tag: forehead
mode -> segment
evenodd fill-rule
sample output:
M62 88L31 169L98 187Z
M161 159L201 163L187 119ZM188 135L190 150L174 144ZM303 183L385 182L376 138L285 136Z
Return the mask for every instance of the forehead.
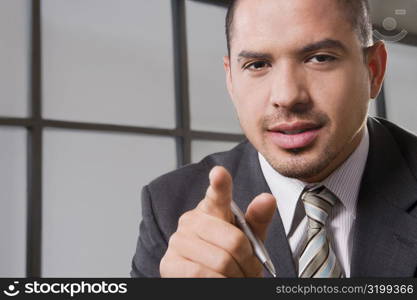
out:
M301 47L306 44L325 39L333 39L342 41L348 45L359 42L356 35L341 6L337 0L240 0L236 8L233 20L233 46L239 51L248 46L267 46L283 48Z

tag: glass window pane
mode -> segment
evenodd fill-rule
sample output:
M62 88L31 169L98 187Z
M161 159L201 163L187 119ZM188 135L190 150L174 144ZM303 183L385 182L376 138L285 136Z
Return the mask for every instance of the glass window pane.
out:
M43 113L46 118L128 125L163 127L173 128L175 124L175 114L171 11L170 0L125 0L121 1L107 0L43 0L42 5L43 39L43 90L44 100Z
M226 89L225 76L223 66L223 57L227 54L227 50L224 29L224 22L226 9L221 7L186 0L187 29L189 64L189 83L191 118L191 125L193 130L201 130L236 133L241 133L236 114Z
M0 232L0 238L1 242L0 251L0 277L26 277L26 207L27 190L26 169L26 153L27 149L26 144L27 135L25 129L8 127L0 127Z
M157 137L126 134L103 133L47 129L44 134L43 227L43 276L60 277L129 277L130 267L136 244L141 213L140 206L140 189L151 180L176 167L175 143L173 138Z
M30 22L31 2L26 0L0 1L0 70L0 116L19 117L26 117L28 114L29 92L29 65L30 61L29 57L30 49Z
M208 155L218 152L226 151L231 149L237 145L239 144L236 142L214 141L193 140L195 141L192 141L192 162L198 162L202 159Z
M417 109L417 100L415 96L417 93L417 47L413 46L409 46L397 43L387 43L389 54L388 69L385 84L385 90L387 110L388 119L393 121L411 131L417 133L417 120L415 116Z

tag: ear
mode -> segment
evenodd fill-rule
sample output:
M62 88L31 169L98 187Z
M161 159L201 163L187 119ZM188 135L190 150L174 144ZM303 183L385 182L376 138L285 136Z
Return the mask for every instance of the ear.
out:
M233 88L231 70L230 57L228 56L224 56L223 61L224 68L225 72L226 80L226 84L229 95L232 100L233 98Z
M386 70L387 62L387 51L385 45L382 41L379 41L369 48L367 55L367 66L369 71L370 77L371 87L370 85L371 91L370 89L371 98L375 99L378 95L381 89L383 82Z

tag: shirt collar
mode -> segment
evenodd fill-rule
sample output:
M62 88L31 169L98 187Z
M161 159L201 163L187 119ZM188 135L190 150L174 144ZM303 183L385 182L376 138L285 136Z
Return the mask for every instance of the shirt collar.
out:
M365 132L360 143L353 153L331 174L321 182L337 196L350 215L356 219L356 205L361 181L368 154L369 146L369 135L367 127L365 125ZM290 231L299 196L307 184L297 179L286 177L275 171L262 155L258 151L258 156L263 174L270 189L277 201L277 206L282 219L286 234Z

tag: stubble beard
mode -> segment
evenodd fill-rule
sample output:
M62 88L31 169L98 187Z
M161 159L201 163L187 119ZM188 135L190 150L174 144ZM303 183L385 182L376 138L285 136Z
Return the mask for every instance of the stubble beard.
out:
M265 144L264 145L265 153L261 153L275 171L286 177L293 178L305 181L316 176L325 170L338 155L340 151L330 146L326 147L316 155L310 155L311 150L307 149L298 149L287 151L285 159L269 151Z

